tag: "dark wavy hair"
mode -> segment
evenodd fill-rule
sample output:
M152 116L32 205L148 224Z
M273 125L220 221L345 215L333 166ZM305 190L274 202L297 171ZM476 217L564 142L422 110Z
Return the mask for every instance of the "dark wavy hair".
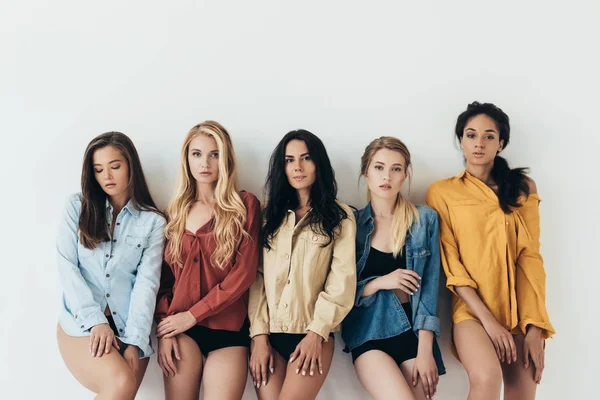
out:
M118 132L108 132L95 137L88 145L84 154L81 179L82 202L78 225L81 244L88 249L93 249L101 242L110 240L108 224L106 218L106 194L96 179L93 164L93 156L96 150L109 146L113 146L122 153L128 163L129 171L129 195L133 206L140 210L151 211L164 216L162 212L158 210L150 194L144 175L139 157L133 142L125 134Z
M528 196L530 194L527 174L528 168L517 168L511 169L508 164L507 160L500 156L496 155L491 173L491 177L498 186L498 195L500 206L505 213L511 212L511 207L520 207L518 201L518 197L522 195ZM476 101L467 106L466 110L458 116L455 131L456 138L460 141L463 136L465 127L469 120L478 115L484 114L494 120L500 135L499 139L503 142L503 148L506 148L510 140L510 128L509 117L503 110L491 103L480 103Z
M328 236L329 240L323 247L327 246L339 233L339 227L342 220L349 217L345 210L336 202L337 192L337 185L334 172L324 145L320 139L312 133L306 130L299 129L286 134L276 147L271 156L265 186L265 197L268 202L263 212L264 222L262 233L262 240L264 248L271 249L271 243L289 210L293 210L300 206L296 190L290 185L286 173L285 155L287 144L293 140L302 140L307 146L310 156L316 167L316 179L310 190L310 203L312 210L307 217L312 231L316 233Z

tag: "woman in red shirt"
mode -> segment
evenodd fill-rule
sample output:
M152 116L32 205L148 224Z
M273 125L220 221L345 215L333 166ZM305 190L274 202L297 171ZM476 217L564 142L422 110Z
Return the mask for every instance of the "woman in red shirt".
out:
M248 290L255 279L259 260L261 211L258 199L251 193L237 191L235 158L230 136L223 126L213 121L206 121L190 129L183 145L176 192L167 209L168 223L166 229L167 243L156 312L157 332L159 339L158 362L164 374L166 399L197 399L203 381L205 399L241 399L246 383L249 340L249 325L247 317Z

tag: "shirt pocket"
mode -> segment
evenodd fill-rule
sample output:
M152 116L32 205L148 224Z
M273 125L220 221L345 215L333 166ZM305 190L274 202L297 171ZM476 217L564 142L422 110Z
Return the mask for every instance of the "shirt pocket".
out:
M149 247L149 241L147 237L140 236L126 235L125 240L126 247L125 249L126 253L124 259L133 267L137 267L141 260L142 255L144 250Z
M329 243L330 241L328 236L310 231L300 234L300 239L304 244L304 258L303 263L304 267L304 279L312 285L322 286L327 278L330 268L330 262L332 254L333 242Z

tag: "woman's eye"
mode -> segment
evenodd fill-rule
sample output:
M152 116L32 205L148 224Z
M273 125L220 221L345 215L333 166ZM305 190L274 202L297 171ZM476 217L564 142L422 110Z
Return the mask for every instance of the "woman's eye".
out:
M95 170L94 169L95 173L100 173L104 170Z
M192 152L192 156L195 157L197 157L201 154L198 152Z
M383 170L383 167L378 165L374 167L376 170Z
M307 155L308 156L306 156L302 159L305 161L310 161L311 159L311 157Z
M393 171L397 172L401 172L401 168L399 167L397 167L393 169L395 170Z
M471 133L472 134L467 134L467 137L471 139L475 137L475 135Z
M289 158L285 160L286 165L288 163L294 162L293 161L293 159Z
M113 168L111 169L116 170L120 169L120 165L116 166L111 167Z
M218 155L220 154L216 153L211 153L211 157L214 158L218 158Z

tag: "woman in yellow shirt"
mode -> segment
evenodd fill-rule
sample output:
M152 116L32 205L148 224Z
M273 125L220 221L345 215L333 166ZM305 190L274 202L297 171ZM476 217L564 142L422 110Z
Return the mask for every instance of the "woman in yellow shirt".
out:
M466 170L458 176L436 182L428 190L427 203L439 213L442 263L447 277L447 287L452 291L453 333L453 349L467 370L470 383L469 399L499 399L503 380L505 399L533 399L544 368L544 341L555 333L547 315L545 303L545 273L539 249L539 198L534 181L527 177L525 168L510 169L506 160L497 154L509 144L510 134L509 117L494 104L473 102L458 118L455 131L466 161Z

